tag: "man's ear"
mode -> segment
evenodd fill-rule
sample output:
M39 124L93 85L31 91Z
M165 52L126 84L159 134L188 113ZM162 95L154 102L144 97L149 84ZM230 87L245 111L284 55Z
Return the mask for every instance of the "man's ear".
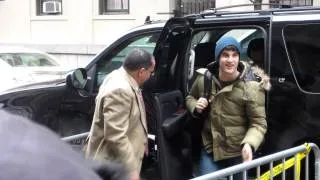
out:
M140 68L138 71L139 78L143 73L144 70L145 72L145 68Z

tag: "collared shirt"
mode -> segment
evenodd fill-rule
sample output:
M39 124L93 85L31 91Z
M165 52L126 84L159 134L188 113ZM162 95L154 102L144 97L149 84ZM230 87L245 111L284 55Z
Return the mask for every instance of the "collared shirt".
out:
M133 87L134 90L139 93L141 91L139 85L133 77L132 77L122 66L119 70L124 72L128 78L130 82L130 83Z
M130 84L132 84L134 90L134 92L135 90L138 95L138 99L139 97L138 101L140 101L142 106L141 110L143 111L144 116L146 116L145 107L144 101L143 99L142 92L138 84L134 78L122 67L121 66L120 71L124 71L130 82ZM144 147L145 145L145 154L148 155L148 142L145 142Z

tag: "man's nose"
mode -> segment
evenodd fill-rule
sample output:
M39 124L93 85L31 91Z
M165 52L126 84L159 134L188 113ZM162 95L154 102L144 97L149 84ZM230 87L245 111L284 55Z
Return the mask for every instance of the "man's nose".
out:
M233 59L233 57L232 56L228 56L227 58L227 62L231 62Z

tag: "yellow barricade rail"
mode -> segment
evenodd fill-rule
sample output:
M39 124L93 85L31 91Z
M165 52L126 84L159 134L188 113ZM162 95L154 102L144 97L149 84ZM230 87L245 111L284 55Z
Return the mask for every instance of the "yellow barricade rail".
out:
M274 177L280 174L284 171L284 169L286 170L293 166L296 162L296 178L294 179L300 180L300 174L301 160L306 157L306 156L311 150L311 146L307 143L305 143L306 150L307 151L298 153L296 156L291 158L287 160L283 163L279 164L263 174L263 175L260 176L260 178L256 178L256 180L267 180L271 179L271 170L272 172L272 177Z

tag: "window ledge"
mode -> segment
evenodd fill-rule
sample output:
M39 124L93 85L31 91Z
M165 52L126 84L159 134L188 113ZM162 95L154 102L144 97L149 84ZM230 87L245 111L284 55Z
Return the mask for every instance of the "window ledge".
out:
M126 14L122 14L120 15L97 15L92 19L95 20L136 20L136 18L134 18L134 16Z
M62 15L44 15L40 16L33 16L31 17L31 21L66 21L69 19L66 16Z

